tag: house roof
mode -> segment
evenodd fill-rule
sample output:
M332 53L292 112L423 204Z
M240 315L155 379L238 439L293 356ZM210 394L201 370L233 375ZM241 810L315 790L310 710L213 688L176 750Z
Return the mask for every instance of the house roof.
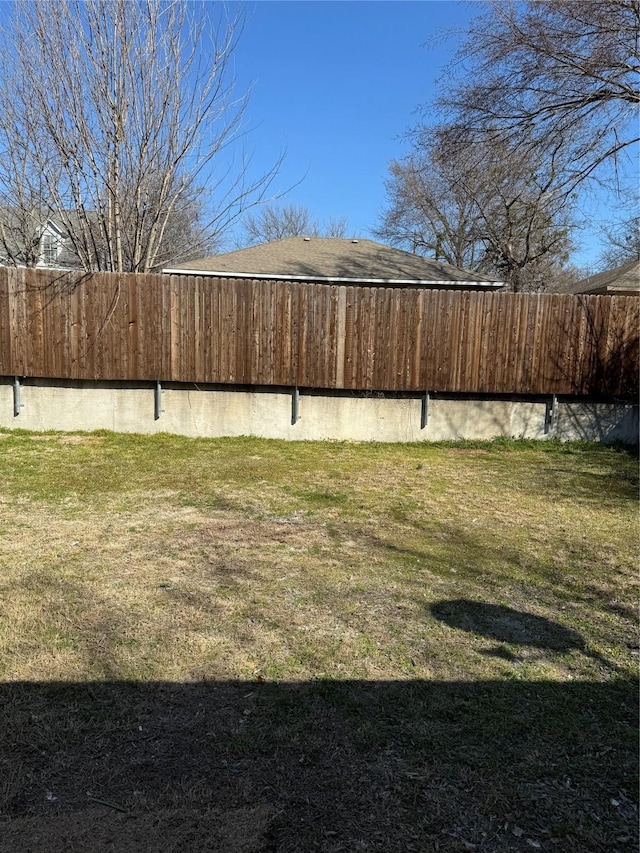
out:
M571 292L575 294L587 294L591 295L610 294L640 293L640 260L632 260L621 266L583 279L571 288Z
M21 210L16 207L0 206L0 265L7 262L21 264L25 262L27 256L40 254L41 239L46 234L52 234L59 238L59 253L55 263L56 268L79 268L79 259L67 237L67 231L62 217L41 209L34 208L27 210ZM66 212L66 216L73 217L74 212Z
M502 287L503 282L486 278L479 274L394 248L366 239L321 238L290 237L284 239L194 261L163 270L165 273L198 274L290 279L304 281L323 281L376 283L394 285L450 286L481 289Z

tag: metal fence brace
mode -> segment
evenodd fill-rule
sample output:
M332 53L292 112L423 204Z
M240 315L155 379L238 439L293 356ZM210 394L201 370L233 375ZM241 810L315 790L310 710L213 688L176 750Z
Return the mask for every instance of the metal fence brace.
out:
M19 377L15 376L13 383L13 413L14 417L19 416L20 412L24 405L21 401L21 385Z
M154 420L158 420L163 412L166 411L162 407L162 392L163 394L161 383L160 381L156 381L154 391Z
M552 399L546 403L545 418L544 435L550 435L555 431L557 423L558 407L557 396L553 395Z
M425 429L428 424L429 416L429 411L430 397L428 392L425 392L422 397L421 404L421 429Z
M300 404L300 394L299 389L297 386L293 389L292 396L292 401L291 424L295 425L300 418L299 408Z

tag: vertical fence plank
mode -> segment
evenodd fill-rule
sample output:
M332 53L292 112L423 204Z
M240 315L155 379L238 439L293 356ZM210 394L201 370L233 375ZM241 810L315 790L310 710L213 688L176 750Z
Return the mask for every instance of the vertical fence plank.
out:
M11 343L13 372L17 375L26 375L29 369L25 349L25 335L21 333L24 326L24 304L26 292L25 275L29 271L12 268L7 268L9 305L9 339Z
M435 344L435 335L436 313L439 307L438 300L439 291L428 290L421 292L422 312L423 319L422 326L422 336L420 342L420 373L419 382L420 390L436 391L437 362L436 358L437 350Z
M43 286L32 276L25 275L26 323L26 366L30 375L42 375L44 347L45 343L43 323Z
M11 376L17 374L14 368L13 353L13 338L11 330L10 318L12 299L9 289L9 276L0 274L0 375L7 376Z
M343 381L342 388L351 388L353 383L354 336L355 317L354 296L355 289L352 285L345 288L345 310L344 331L344 360Z

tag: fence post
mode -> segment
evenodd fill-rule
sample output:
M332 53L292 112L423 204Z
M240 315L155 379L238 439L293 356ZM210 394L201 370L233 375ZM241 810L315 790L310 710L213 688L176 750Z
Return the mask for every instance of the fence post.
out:
M158 420L163 412L165 411L162 407L162 388L161 383L158 379L155 384L154 393L154 420Z
M557 424L558 405L557 400L557 396L553 394L551 401L547 401L546 405L545 416L544 435L552 435L555 431Z
M296 385L293 390L292 397L292 403L291 424L295 425L300 418L299 408L300 398L300 394L299 389Z
M20 412L24 405L21 401L21 385L19 377L15 376L13 383L13 411L14 417L19 416Z
M422 397L421 404L421 429L425 429L428 424L429 416L429 409L430 399L429 392L425 392Z

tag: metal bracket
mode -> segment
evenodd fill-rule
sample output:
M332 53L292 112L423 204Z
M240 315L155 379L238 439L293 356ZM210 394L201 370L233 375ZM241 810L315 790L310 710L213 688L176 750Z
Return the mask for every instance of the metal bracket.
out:
M15 376L13 382L13 411L14 417L19 416L21 408L24 408L24 403L21 402L21 385L19 377Z
M154 393L154 420L158 420L163 412L166 411L162 407L162 395L163 391L162 388L161 383L158 379L155 384Z
M300 394L299 389L297 386L293 389L292 396L291 424L295 425L300 418L299 407L300 409Z
M557 396L553 394L551 401L547 401L546 406L545 414L544 435L550 435L554 433L557 425L558 409Z
M429 392L425 392L422 397L421 404L421 429L425 429L428 424L429 416L429 409L430 399Z

